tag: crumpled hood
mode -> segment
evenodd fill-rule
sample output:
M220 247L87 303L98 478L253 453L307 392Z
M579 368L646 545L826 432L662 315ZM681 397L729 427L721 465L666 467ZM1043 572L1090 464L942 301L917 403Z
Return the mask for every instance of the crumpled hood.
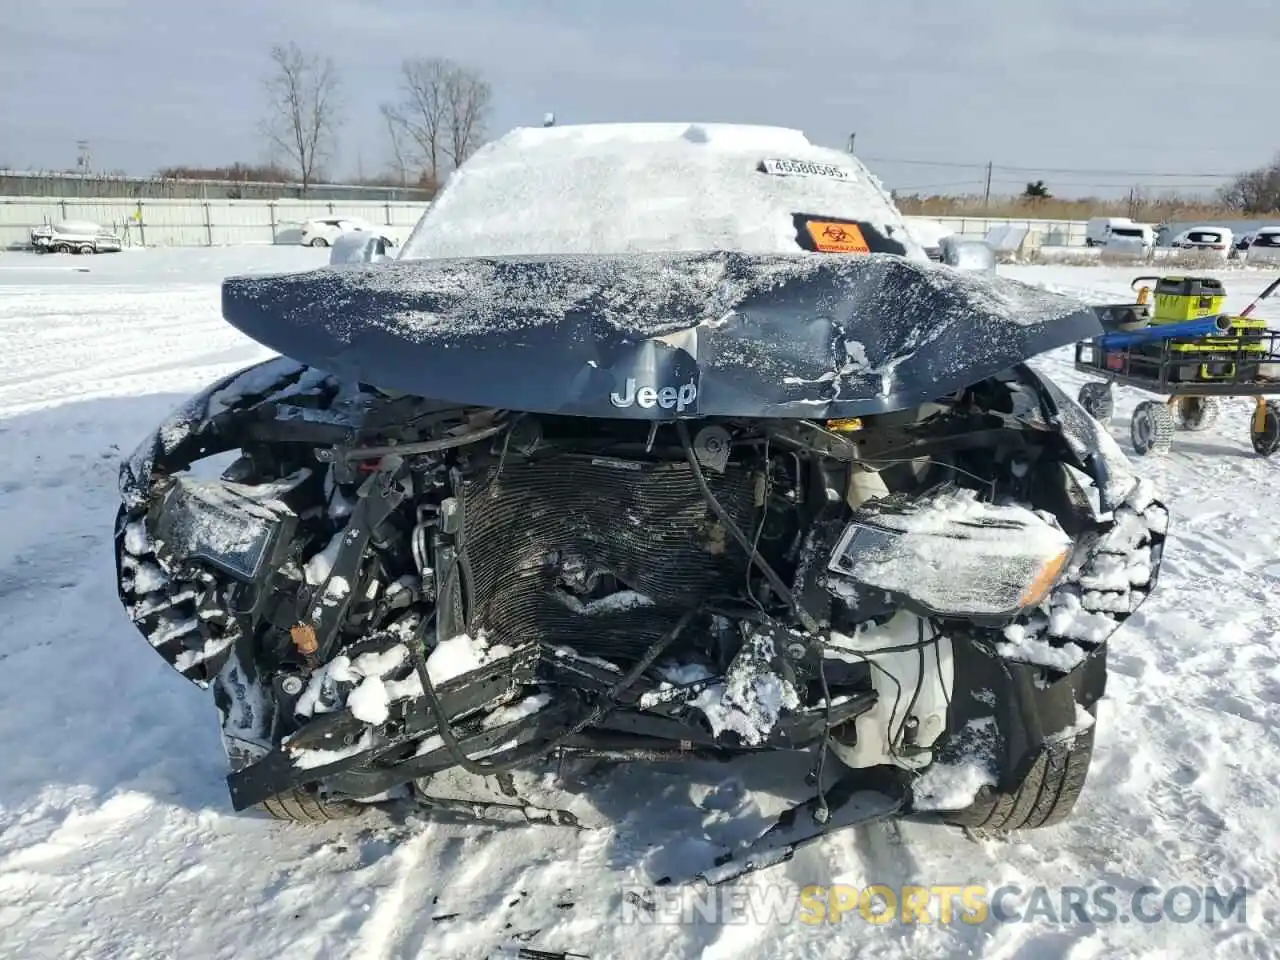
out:
M231 278L223 283L223 317L255 340L295 360L380 387L445 401L543 413L659 420L680 417L849 417L905 409L950 393L1049 349L1103 333L1097 313L1086 304L996 276L972 274L889 255L711 253L402 260L332 267L296 274Z

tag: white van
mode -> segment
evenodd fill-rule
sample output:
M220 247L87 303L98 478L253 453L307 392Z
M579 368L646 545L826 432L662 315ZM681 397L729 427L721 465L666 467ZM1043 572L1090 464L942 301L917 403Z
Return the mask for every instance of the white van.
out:
M1104 246L1113 227L1118 226L1133 226L1133 221L1127 217L1096 217L1087 221L1085 242L1087 247Z
M1254 235L1245 255L1246 263L1275 263L1280 262L1280 226L1269 226L1258 229Z
M1145 256L1151 253L1155 244L1155 231L1151 226L1129 222L1130 223L1112 225L1103 246L1107 253L1128 253Z

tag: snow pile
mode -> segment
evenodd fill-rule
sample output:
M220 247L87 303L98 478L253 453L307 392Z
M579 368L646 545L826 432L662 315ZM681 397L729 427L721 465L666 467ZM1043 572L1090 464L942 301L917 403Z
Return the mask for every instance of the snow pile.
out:
M160 591L170 582L158 565L144 558L150 557L154 560L154 547L143 520L137 519L127 523L125 527L121 567L125 578L125 586L140 595ZM137 621L155 609L156 598L144 597L131 613Z
M439 643L426 659L427 673L433 685L438 685L467 673L477 670L493 661L511 656L513 651L510 646L499 643L492 643L482 630L475 638L462 634ZM411 696L421 695L420 682L417 693ZM416 674L410 681L417 681Z
M657 669L661 679L656 688L645 692L639 699L638 705L643 711L681 698L702 714L717 737L725 733L735 734L745 745L758 746L766 741L784 711L799 708L799 697L793 685L776 668L777 654L772 636L761 632L752 632L747 637L722 680L701 663L664 663Z
M1086 649L1073 642L1052 642L1047 634L1049 623L1042 617L1033 617L1027 624L1010 624L1003 632L1005 641L997 645L998 654L1007 659L1041 665L1066 673L1077 668L1087 655ZM1116 628L1116 623L1104 616L1101 623L1084 622L1079 630L1073 627L1071 616L1080 609L1065 602L1060 608L1054 625L1057 631L1066 631L1068 635L1092 631L1104 639Z
M410 660L408 647L403 642L381 651L363 653L353 659L344 654L337 655L314 673L298 702L296 712L302 717L341 709L342 703L338 690L340 684L354 685L344 704L358 720L375 725L386 722L391 702L423 696L422 682L415 671L409 671L403 679L388 679L392 673L405 673ZM464 634L439 642L426 659L427 673L434 687L513 654L512 648L502 644L491 644L483 633L474 638Z
M741 649L729 667L723 682L708 686L691 704L702 712L716 736L732 731L747 745L757 746L765 742L784 711L799 707L799 698L792 684L778 673L775 664L778 655L771 635L755 631L745 638ZM693 676L693 682L702 679L693 672L683 672L683 677Z
M960 811L973 803L981 787L996 787L995 761L999 737L994 719L985 718L971 721L953 736L954 745L948 744L948 756L935 762L912 782L912 807L918 811Z
M1046 740L1052 742L1073 742L1093 728L1096 722L1094 716L1086 709L1076 702L1074 723L1065 728L1047 736Z
M299 716L307 717L322 713L333 712L341 707L337 693L337 684L357 684L347 699L347 704L360 720L377 724L385 721L388 700L382 679L408 661L408 649L401 644L384 651L361 654L353 660L345 654L337 655L314 672L296 704L295 711Z
M1026 622L1004 628L1004 641L996 649L1005 658L1043 665L1064 672L1074 670L1094 649L1106 642L1130 613L1137 609L1148 593L1154 563L1152 534L1164 536L1168 525L1168 510L1156 503L1151 482L1134 478L1125 500L1114 511L1109 528L1074 561L1048 599L1048 615L1035 614Z
M331 538L326 545L310 557L304 565L304 575L306 583L315 586L322 584L329 578L345 535L345 530L339 530Z

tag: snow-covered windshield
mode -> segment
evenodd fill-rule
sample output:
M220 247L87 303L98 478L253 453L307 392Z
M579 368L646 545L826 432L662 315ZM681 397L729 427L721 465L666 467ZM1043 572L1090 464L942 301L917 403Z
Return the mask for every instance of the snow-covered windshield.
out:
M507 255L614 254L723 250L756 253L800 253L794 215L864 221L905 246L911 258L926 259L881 185L858 160L845 152L814 146L798 131L778 128L708 124L602 124L516 130L482 149L453 175L406 242L400 259L444 258Z

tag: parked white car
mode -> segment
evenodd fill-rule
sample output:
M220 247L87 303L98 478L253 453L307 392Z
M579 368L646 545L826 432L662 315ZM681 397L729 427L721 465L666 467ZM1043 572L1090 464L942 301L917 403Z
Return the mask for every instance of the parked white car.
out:
M939 242L939 259L944 263L960 270L994 273L997 271L997 253L986 240L968 237L953 233L941 238Z
M1254 235L1245 255L1246 263L1275 263L1280 262L1280 226L1271 226L1258 229Z
M1096 217L1087 221L1085 243L1087 247L1104 246L1111 232L1114 227L1129 227L1134 226L1134 222L1128 217Z
M378 228L359 218L349 217L327 217L307 220L302 224L299 242L303 245L315 247L330 247L341 234L353 231L364 231L377 232Z
M34 228L31 233L32 248L38 253L62 253L89 254L121 251L123 246L122 238L96 223L87 221L61 221L53 224L47 224Z
M954 235L954 228L945 226L939 221L916 217L906 219L906 229L925 251L930 260L942 262L941 242L944 238Z
M387 237L376 231L348 231L335 238L330 251L330 265L357 262L373 262L390 258L389 250L394 244Z
M1175 249L1219 254L1222 259L1227 259L1232 248L1233 240L1233 232L1228 228L1217 226L1196 226L1182 232L1171 242L1171 247Z
M1130 222L1126 224L1118 224L1111 226L1103 246L1107 253L1129 253L1145 256L1151 253L1155 244L1155 230L1149 226Z

